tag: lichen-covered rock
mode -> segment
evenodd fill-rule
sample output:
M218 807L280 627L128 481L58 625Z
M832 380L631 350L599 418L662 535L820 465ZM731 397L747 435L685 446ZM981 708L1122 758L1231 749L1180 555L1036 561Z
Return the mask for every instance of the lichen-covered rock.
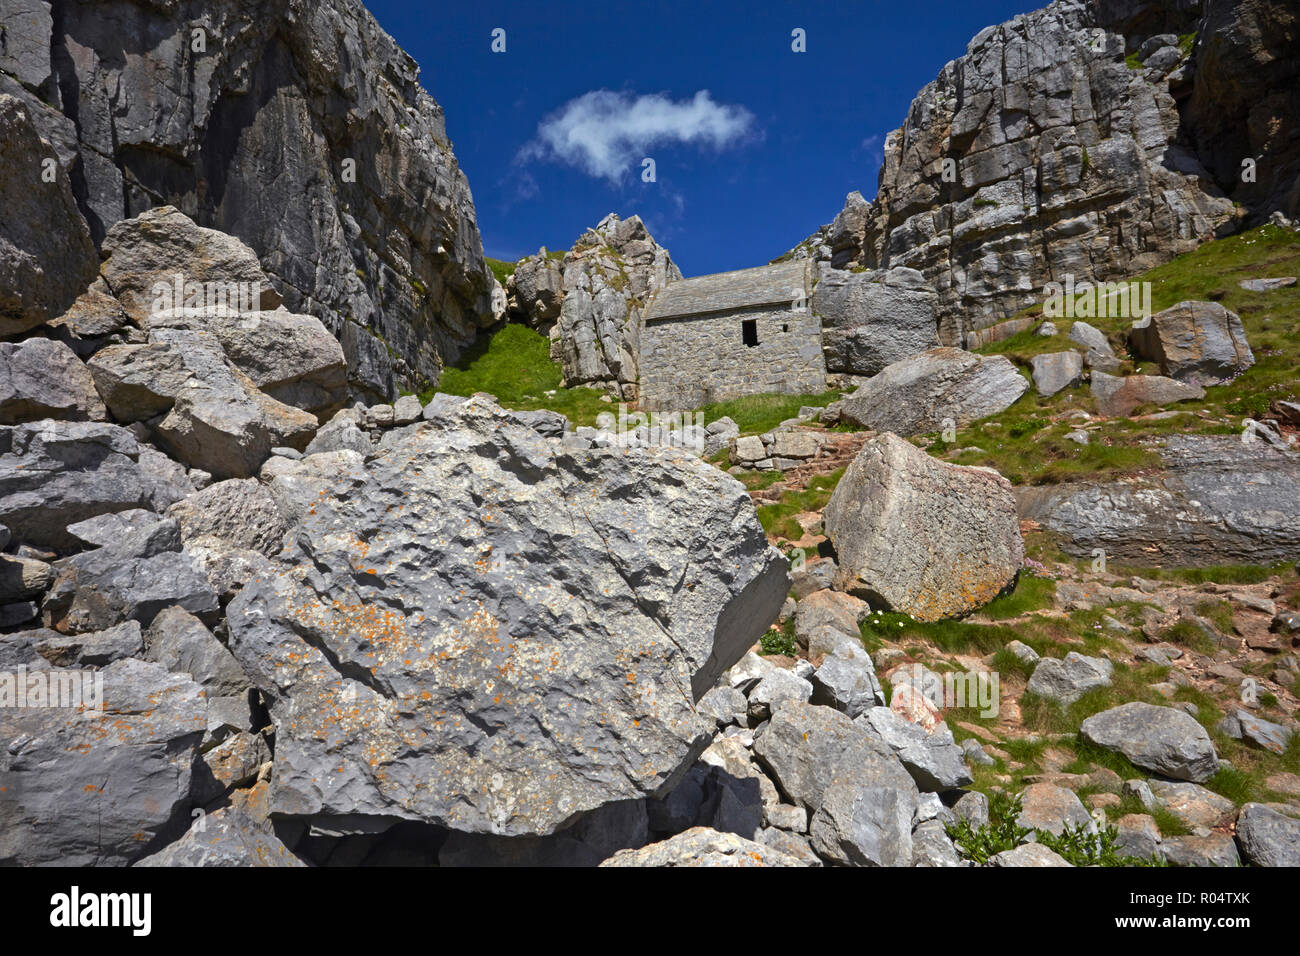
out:
M11 95L0 94L0 168L6 172L0 179L0 309L0 337L22 333L62 314L94 278L99 261L86 223L77 207L68 175L54 148L42 139L26 105ZM6 35L10 24L9 10L5 10ZM44 113L44 107L31 106Z
M1024 550L1011 486L1003 477L989 470L956 466L938 461L896 435L888 434L868 441L837 486L823 514L827 535L835 545L839 563L835 586L925 622L958 616L986 604L1015 580L1023 562Z
M282 867L297 868L305 866L275 834L270 826L258 822L244 809L232 806L199 817L182 838L133 864L142 867Z
M665 840L636 850L622 850L602 863L601 867L761 867L784 866L798 867L813 865L810 861L735 835L697 826Z
M248 583L228 608L231 650L269 702L276 729L273 811L282 815L352 814L421 820L468 832L513 836L549 834L602 805L665 792L706 746L714 727L693 705L774 620L789 585L785 560L767 544L743 485L679 451L573 451L544 439L489 402L475 397L413 427L368 463L350 451L308 457L268 476L272 490L298 525L267 573Z
M959 349L937 348L894 363L869 380L839 403L842 420L867 428L908 436L955 427L1006 410L1028 390L1030 384L1003 355L981 357Z

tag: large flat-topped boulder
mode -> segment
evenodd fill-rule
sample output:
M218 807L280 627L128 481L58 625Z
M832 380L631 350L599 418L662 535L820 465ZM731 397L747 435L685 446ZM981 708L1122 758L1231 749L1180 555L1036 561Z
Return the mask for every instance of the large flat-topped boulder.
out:
M646 310L645 318L647 322L709 313L780 306L791 307L796 300L808 298L808 261L801 260L690 278L670 283L657 294Z
M1165 469L1116 480L1074 482L1016 489L1020 518L1034 520L1059 536L1060 546L1069 554L1088 557L1101 548L1110 560L1200 566L1234 563L1263 563L1300 557L1300 455L1269 446L1262 440L1244 442L1237 436L1171 436L1160 451Z
M936 348L894 363L872 378L839 403L843 420L868 428L909 436L943 429L949 424L959 426L1002 411L1014 404L1029 388L1029 383L1006 357L999 355L982 357L960 349Z

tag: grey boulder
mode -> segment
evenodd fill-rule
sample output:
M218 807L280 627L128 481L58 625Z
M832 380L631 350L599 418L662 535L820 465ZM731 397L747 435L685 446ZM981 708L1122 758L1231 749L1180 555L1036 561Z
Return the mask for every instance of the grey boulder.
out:
M677 451L571 451L548 441L487 400L474 398L414 428L368 464L349 451L308 457L269 477L271 490L298 525L287 547L227 607L232 652L268 701L276 732L272 812L290 817L334 814L419 820L461 831L514 836L550 834L605 804L667 793L707 744L716 725L696 712L695 703L774 620L788 588L787 562L768 544L742 485L711 466Z
M1293 815L1286 815L1262 804L1252 802L1243 806L1237 821L1236 836L1243 855L1253 865L1271 867L1300 867L1300 819Z
M1066 388L1077 386L1082 379L1083 357L1078 351L1067 351L1035 355L1030 359L1032 377L1035 388L1040 395L1049 397Z
M957 466L938 461L903 439L889 433L868 441L846 471L824 511L825 531L838 552L837 587L924 622L963 615L990 601L1016 580L1025 553L1010 482L990 470Z
M182 838L135 863L136 867L231 867L246 868L281 867L296 868L305 866L276 835L270 827L260 823L241 807L232 806L199 817Z
M63 343L35 337L19 343L0 343L0 424L12 424L46 418L78 421L106 419L106 410L96 391L90 373L71 349Z
M981 357L959 349L937 348L896 362L871 378L840 403L842 420L864 427L909 436L942 430L950 422L956 427L1001 412L1016 402L1029 389L1029 383L1004 356Z
M130 659L111 664L103 672L103 709L51 708L0 708L0 739L10 742L0 753L0 863L7 865L121 866L149 853L156 837L183 828L189 817L192 766L205 728L206 699L199 685L156 664Z
M209 332L164 327L150 331L148 344L110 346L98 352L89 363L95 384L114 417L121 421L160 420L153 426L159 440L177 460L218 477L250 477L278 446L303 449L319 425L315 416L276 400L260 391L249 377L228 359L217 338Z
M1039 659L1030 678L1026 690L1063 706L1072 704L1089 691L1100 687L1109 686L1113 670L1113 664L1105 658L1088 657L1071 651L1063 659L1051 658Z
M821 807L827 790L836 784L848 784L860 789L893 788L910 795L913 807L918 792L913 779L890 749L845 715L829 708L811 704L791 703L778 708L765 728L755 734L754 753L760 764L766 768L781 790L790 800L814 813Z
M43 612L57 629L68 634L106 629L126 621L137 621L146 628L161 610L175 604L197 614L216 614L218 599L196 559L181 550L179 528L174 519L137 532L112 545L78 554L59 562L57 576L43 603Z
M68 526L95 516L134 509L162 510L194 490L183 470L157 452L139 444L129 430L105 423L59 422L44 420L0 429L0 518L18 542L61 551L78 550L82 543L67 530Z
M1093 556L1100 547L1110 560L1150 564L1154 559L1169 565L1197 566L1294 560L1300 533L1300 458L1259 441L1245 443L1238 437L1172 435L1159 450L1164 469L1118 481L1084 481L1016 489L1020 517L1033 520L1057 535L1063 550L1075 556Z
M1130 702L1087 718L1080 727L1081 737L1088 742L1123 755L1140 768L1174 779L1203 783L1218 771L1218 757L1208 734L1196 720L1180 709L1157 706L1140 702Z
M145 657L164 666L173 673L185 673L202 686L210 698L233 697L246 697L250 682L231 653L199 619L182 607L172 606L155 615L148 629Z
M1127 335L1130 347L1137 356L1158 363L1163 374L1179 381L1204 386L1224 384L1255 363L1240 317L1216 302L1184 301L1135 323Z
M1109 417L1126 417L1141 406L1150 405L1164 405L1203 398L1206 394L1202 387L1163 376L1145 375L1114 376L1095 370L1091 377L1091 392L1100 414Z
M836 783L827 788L808 828L812 845L819 856L833 864L852 866L907 866L912 864L912 822L915 801L907 792L891 787L861 787L848 783Z

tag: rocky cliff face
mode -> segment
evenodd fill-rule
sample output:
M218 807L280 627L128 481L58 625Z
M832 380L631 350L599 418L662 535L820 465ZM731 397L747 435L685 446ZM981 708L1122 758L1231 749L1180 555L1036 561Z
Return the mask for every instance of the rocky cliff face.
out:
M867 205L855 194L816 246L838 266L909 267L920 270L940 295L940 338L961 345L966 334L1030 303L1041 286L1068 273L1079 279L1110 279L1150 268L1235 225L1242 214L1256 218L1296 203L1297 157L1297 13L1277 0L1178 2L1173 0L1059 0L1041 10L984 30L914 99L903 127L887 136L876 201ZM1256 182L1242 182L1242 159L1256 159Z
M39 131L69 170L73 192L98 244L113 224L157 205L173 204L197 222L233 234L252 246L290 309L319 316L343 343L355 384L365 393L387 397L398 384L437 380L442 367L492 319L492 281L485 267L470 191L447 139L441 108L419 85L419 69L356 0L295 0L191 2L0 0L5 30L0 50L0 90L24 100Z
M664 285L683 277L666 249L658 244L637 215L624 220L612 212L581 236L560 263L544 254L522 260L508 284L511 317L550 333L552 359L562 364L565 386L592 385L630 401L636 399L639 374L639 332L642 313L650 297Z

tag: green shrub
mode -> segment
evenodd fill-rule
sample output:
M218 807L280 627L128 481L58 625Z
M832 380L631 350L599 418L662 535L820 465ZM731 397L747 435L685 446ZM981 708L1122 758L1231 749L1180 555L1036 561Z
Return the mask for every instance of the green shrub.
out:
M769 630L759 639L763 655L782 655L792 657L797 655L798 647L794 627L794 620L791 618L783 624L779 630Z

